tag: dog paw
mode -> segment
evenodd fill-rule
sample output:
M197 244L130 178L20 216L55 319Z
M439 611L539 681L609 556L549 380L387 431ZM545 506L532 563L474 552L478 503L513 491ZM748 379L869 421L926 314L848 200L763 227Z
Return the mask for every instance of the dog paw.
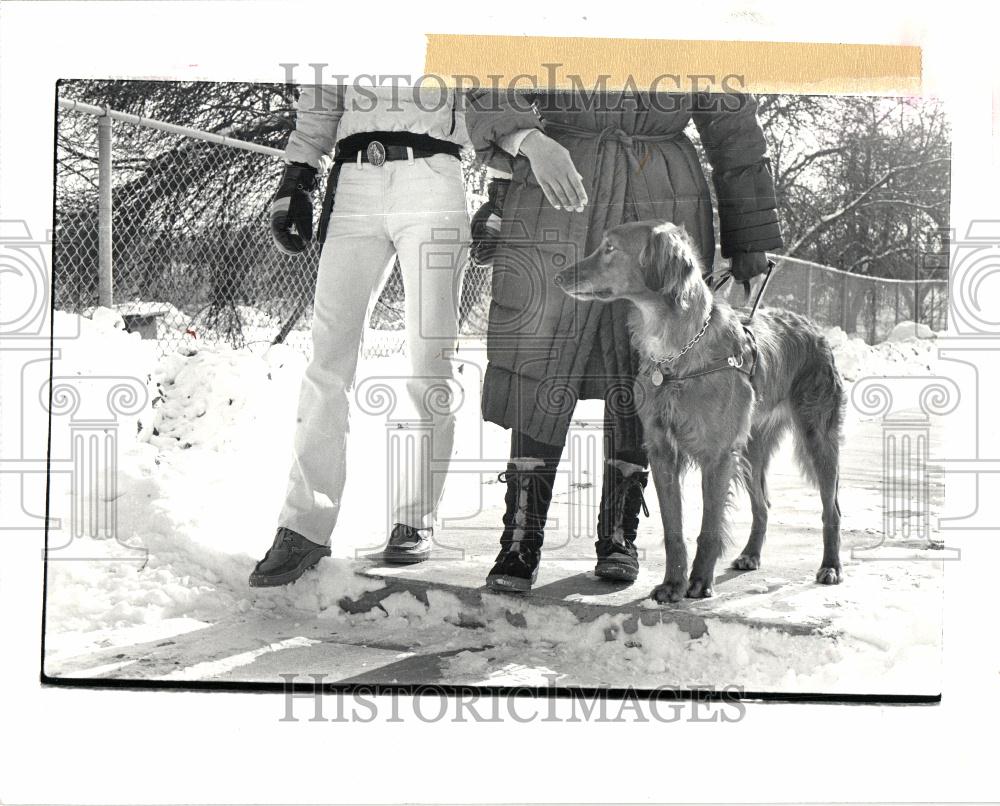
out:
M684 592L687 586L687 581L683 579L678 581L666 581L657 586L651 593L651 598L658 603L663 604L680 602L684 597Z
M760 559L759 555L741 554L732 561L730 568L737 570L756 570L760 568Z
M686 593L687 598L708 598L713 596L714 592L712 586L712 581L696 578L691 580Z
M817 572L816 579L817 583L828 585L839 584L843 579L843 574L841 568L837 567L823 567Z

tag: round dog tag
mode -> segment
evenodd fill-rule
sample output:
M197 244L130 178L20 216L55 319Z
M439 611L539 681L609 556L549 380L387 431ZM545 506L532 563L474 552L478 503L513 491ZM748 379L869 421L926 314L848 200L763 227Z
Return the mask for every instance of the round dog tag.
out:
M662 373L659 369L655 369L651 372L651 376L650 376L652 384L657 387L663 383L664 377Z

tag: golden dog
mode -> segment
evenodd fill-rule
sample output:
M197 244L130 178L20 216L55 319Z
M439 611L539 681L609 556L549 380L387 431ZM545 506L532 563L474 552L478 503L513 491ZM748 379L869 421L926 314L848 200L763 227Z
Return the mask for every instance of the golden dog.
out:
M765 476L769 462L784 432L791 427L796 437L796 458L805 475L818 487L822 501L823 555L816 581L835 585L843 579L840 558L840 512L837 495L844 392L829 344L809 319L781 309L763 309L746 325L729 305L714 298L703 278L700 263L685 230L670 223L644 221L625 224L609 230L595 252L557 275L554 282L572 297L594 301L625 299L634 305L628 317L633 344L642 362L635 384L636 405L642 422L663 524L666 558L665 580L651 594L660 603L712 596L716 562L729 535L727 509L734 480L745 483L753 506L750 539L731 567L746 570L758 568L766 531L769 503ZM680 476L689 464L698 464L702 474L703 517L690 577L682 531Z

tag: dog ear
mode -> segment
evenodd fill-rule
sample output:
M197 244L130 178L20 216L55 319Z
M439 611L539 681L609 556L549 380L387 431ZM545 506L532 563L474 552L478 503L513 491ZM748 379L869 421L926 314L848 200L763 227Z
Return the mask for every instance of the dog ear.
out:
M667 265L670 255L670 236L666 224L653 227L649 230L647 242L640 253L639 258L640 265L645 269L647 284L650 288L660 288L667 273Z
M647 284L652 288L660 289L666 294L678 294L685 285L692 273L697 271L698 261L689 237L682 225L676 226L666 222L651 229L647 243L639 257L640 263L647 271Z

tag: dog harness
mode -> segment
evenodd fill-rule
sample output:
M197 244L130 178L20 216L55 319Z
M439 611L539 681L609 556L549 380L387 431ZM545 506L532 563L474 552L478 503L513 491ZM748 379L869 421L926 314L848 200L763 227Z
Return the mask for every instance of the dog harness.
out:
M744 338L740 339L734 354L713 361L699 371L683 375L674 375L669 372L669 364L678 359L692 347L706 331L709 320L707 317L705 324L696 336L677 354L657 361L650 361L648 372L653 386L658 387L667 382L683 381L712 373L731 369L746 375L752 381L758 360L758 348L755 335L746 321L742 323Z
M711 309L700 330L677 354L649 361L649 373L652 384L657 387L668 381L681 381L728 369L733 369L746 375L752 381L758 360L758 348L755 335L749 326L761 300L770 277L776 264L768 258L766 271L749 314L741 323L745 338L741 340L735 353L725 358L711 362L707 367L697 372L682 376L673 376L663 370L687 352L702 338L708 327L711 316ZM719 291L730 278L732 274L727 273L714 288L715 293ZM749 297L749 282L744 284ZM709 287L713 289L713 284L705 280ZM705 277L713 277L714 272Z

